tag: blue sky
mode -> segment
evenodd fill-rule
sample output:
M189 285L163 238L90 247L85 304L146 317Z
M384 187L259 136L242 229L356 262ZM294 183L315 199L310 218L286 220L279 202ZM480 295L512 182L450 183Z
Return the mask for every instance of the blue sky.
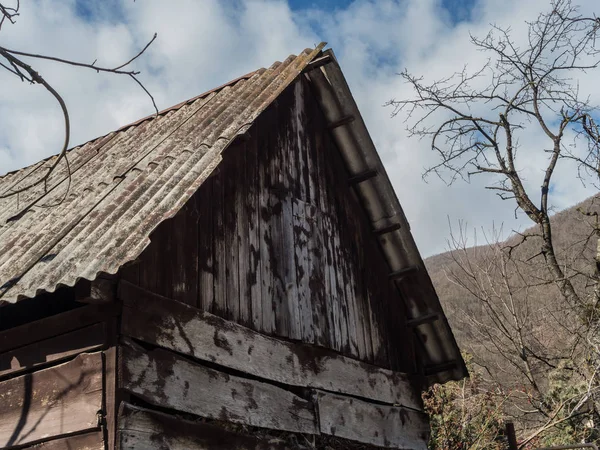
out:
M485 230L504 223L504 230L523 229L530 224L521 214L514 218L514 204L500 201L480 178L448 187L439 179L422 180L423 169L437 162L428 142L409 138L403 116L391 117L391 110L382 106L392 98L407 98L413 94L397 74L406 69L433 82L465 67L476 68L485 63L487 57L469 44L469 33L481 36L489 30L490 22L512 27L517 42L526 41L524 22L548 7L548 0L314 0L139 0L108 0L94 3L86 0L32 0L21 3L22 10L16 26L3 26L1 33L4 45L15 48L115 66L130 58L157 32L158 39L134 67L163 109L249 72L325 41L333 48L404 209L422 254L428 255L445 250L449 231L448 222L465 221L474 229ZM71 114L73 145L93 139L153 112L147 96L131 80L36 61L35 66L63 95ZM28 165L57 152L63 139L60 110L53 99L37 86L27 85L0 70L0 174ZM530 188L538 189L541 165L547 156L541 143L544 137L536 131L522 136L522 145L527 149L520 170ZM598 191L591 185L585 186L561 174L553 189L552 203L558 210L571 205ZM580 0L583 10L598 12L595 0ZM581 88L596 94L594 78L582 81Z
M310 8L318 8L325 11L329 11L343 9L347 8L354 0L322 0L318 1L312 0L289 0L290 9L299 10ZM453 22L458 22L468 20L470 12L475 4L476 0L442 0L441 6L450 14L450 16Z

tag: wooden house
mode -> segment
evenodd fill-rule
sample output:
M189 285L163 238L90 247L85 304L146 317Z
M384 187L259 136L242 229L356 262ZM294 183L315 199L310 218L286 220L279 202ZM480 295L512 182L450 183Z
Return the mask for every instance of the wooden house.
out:
M425 449L430 426L419 395L429 384L465 378L466 369L401 208L334 55L322 44L109 134L71 150L46 182L0 201L0 448L60 449L177 449L390 448ZM0 192L4 195L42 178L55 157L0 177Z

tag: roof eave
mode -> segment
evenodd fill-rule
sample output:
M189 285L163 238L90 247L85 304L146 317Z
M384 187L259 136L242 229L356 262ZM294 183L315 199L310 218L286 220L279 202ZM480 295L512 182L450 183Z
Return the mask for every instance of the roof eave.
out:
M390 266L391 274L401 274L415 270L420 272L420 281L428 283L427 290L430 294L405 304L406 310L415 325L415 334L426 351L422 369L428 384L441 383L452 380L459 380L469 375L464 361L411 233L410 227L387 174L332 50L328 49L323 54L332 60L305 74L311 83L327 121L331 124L331 132L346 164L350 176L356 180L354 186L371 222L375 234L379 236L381 247Z

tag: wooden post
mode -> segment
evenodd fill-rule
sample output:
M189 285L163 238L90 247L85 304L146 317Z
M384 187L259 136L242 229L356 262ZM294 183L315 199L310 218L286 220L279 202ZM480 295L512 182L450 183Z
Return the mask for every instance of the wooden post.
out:
M516 437L514 425L512 422L508 422L507 424L506 422L506 435L508 439L508 441L509 447L508 445L509 450L518 450L517 442Z

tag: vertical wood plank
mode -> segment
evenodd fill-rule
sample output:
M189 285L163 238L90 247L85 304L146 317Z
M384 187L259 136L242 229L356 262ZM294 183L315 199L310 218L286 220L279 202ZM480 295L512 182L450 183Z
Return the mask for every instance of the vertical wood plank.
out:
M240 213L236 199L237 195L239 180L239 170L238 159L240 156L239 145L226 149L225 161L221 164L225 164L227 176L223 176L224 196L223 208L224 212L224 226L225 234L224 241L225 247L226 301L227 306L226 317L230 320L238 321L240 318L240 302L239 267L239 235L237 218L236 216Z
M293 202L291 197L287 197L283 200L282 207L283 251L282 264L285 299L286 304L285 313L289 318L287 337L298 340L302 339L299 302L298 293L298 282L296 276L294 229Z
M216 245L217 239L214 229L214 210L213 193L214 177L210 177L204 184L191 200L195 200L196 208L199 212L198 225L197 231L199 244L198 249L198 263L199 275L198 277L199 307L206 311L211 311L214 300L214 272L215 268L214 257L214 246Z
M262 330L262 260L260 256L260 210L259 197L258 193L260 188L258 150L256 133L253 133L247 144L246 151L246 172L247 194L246 205L248 213L247 223L248 231L248 244L247 255L249 267L247 281L249 289L252 328L256 330Z
M258 196L259 208L258 212L259 222L258 230L260 239L259 250L261 265L261 306L260 308L262 317L261 322L262 327L261 330L269 334L273 332L275 328L275 321L273 309L273 270L272 266L273 262L271 257L272 251L271 247L272 243L272 224L270 220L271 209L269 192L271 164L269 148L268 130L260 123L257 131L258 139L258 146L257 151L259 164L258 171Z
M293 226L295 239L294 244L295 265L297 284L297 297L299 317L301 325L301 338L303 342L315 343L313 316L313 309L311 303L311 291L310 282L311 268L309 262L309 253L308 242L311 235L311 227L309 222L314 214L310 206L300 200L293 203L293 216L294 222Z
M223 167L215 177L213 181L213 197L214 205L213 212L214 214L213 219L214 223L213 227L214 233L214 258L213 262L214 270L214 291L213 304L210 312L219 315L225 315L227 310L226 295L226 287L227 283L226 270L226 264L227 264L225 223L224 182L223 178L227 174Z
M239 313L239 322L245 325L249 325L252 321L251 312L251 304L249 254L248 202L250 181L247 177L248 154L246 142L236 153L236 162L238 166L238 183L236 191L235 212L237 220L236 228L237 232L238 285Z

